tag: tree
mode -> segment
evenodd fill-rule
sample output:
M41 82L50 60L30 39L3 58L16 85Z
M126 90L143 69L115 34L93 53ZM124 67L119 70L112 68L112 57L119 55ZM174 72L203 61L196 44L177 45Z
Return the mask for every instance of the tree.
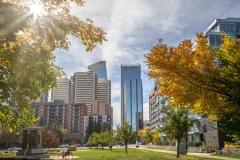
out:
M150 127L147 127L143 129L138 131L138 135L140 138L141 142L147 143L151 143L153 140L153 136L154 132L152 131Z
M82 7L84 3L82 0L72 0L68 1L62 0L55 0L51 1L43 0L36 1L28 0L23 1L13 0L5 0L0 2L0 57L0 122L2 125L6 125L11 129L24 127L29 125L36 121L33 116L32 111L29 105L30 100L34 100L43 92L47 93L50 89L56 85L56 78L63 75L61 68L55 65L55 58L52 52L57 48L64 49L68 49L70 43L68 39L69 34L78 38L79 38L86 47L86 51L91 51L96 45L96 43L101 43L105 40L105 34L102 29L94 26L92 21L88 18L85 22L71 14L70 2ZM36 10L32 10L34 5ZM41 11L37 13L34 11Z
M59 145L60 141L59 137L58 137L57 133L54 133L56 132L50 130L48 127L44 127L43 130L44 128L43 133L43 137L42 135L43 139L42 138L43 147L46 148L57 147Z
M49 126L49 129L55 133L57 134L57 136L62 144L63 143L64 143L63 139L65 136L67 132L67 129L66 129L57 123L53 123L53 124Z
M88 138L94 133L100 133L101 131L101 123L99 122L92 122L90 121L86 130L86 132L85 141L88 142Z
M90 145L90 146L92 150L93 138L91 135L88 139L87 144Z
M94 132L91 136L89 136L87 143L87 144L91 145L92 148L92 145L97 146L97 149L99 144L100 144L100 138L99 133Z
M99 144L101 144L102 148L103 151L103 146L106 145L110 144L112 137L109 131L104 131L105 132L101 132L99 135Z
M160 142L159 133L158 131L154 131L153 135L153 139L152 142L156 144L158 144Z
M179 158L179 145L181 141L182 138L186 137L186 135L192 124L191 120L188 115L188 110L179 107L175 109L169 106L167 106L161 111L167 115L167 119L166 123L160 130L166 134L168 136L176 140L177 144L177 158Z
M94 132L88 139L87 145L88 144L92 146L92 145L96 145L98 149L98 145L101 144L102 148L103 151L103 146L106 145L108 145L112 139L112 137L109 131L104 131L100 133L98 133Z
M191 112L199 114L208 114L208 117L213 120L219 120L224 119L228 121L235 121L239 126L235 128L240 128L237 117L240 117L240 94L239 90L240 80L240 76L239 72L240 68L240 45L239 40L235 40L230 38L224 34L222 36L222 40L223 44L217 49L208 45L208 41L203 34L197 34L196 45L192 44L191 40L185 40L176 47L170 47L162 43L161 39L158 44L151 49L150 53L146 55L147 63L149 70L148 74L150 78L153 78L158 84L160 94L168 96L170 105L180 105L184 107L191 106ZM221 67L217 67L214 63L214 59L221 62ZM228 129L229 125L222 125L228 127L223 130L230 131ZM231 117L230 119L223 118L227 115ZM225 120L224 123L228 123Z
M127 153L128 142L129 142L135 139L135 134L132 130L132 126L127 122L124 122L122 126L118 125L117 128L117 135L118 139L124 142L125 148L125 152Z
M232 138L233 141L237 141L236 140L238 136L238 139L240 139L239 132L240 134L240 126L239 128L240 120L240 116L237 114L224 114L223 118L222 118L218 121L219 123L219 129L224 132L229 134L227 136Z
M11 130L7 127L1 127L0 130L0 141L1 143L5 143L6 148L10 147L11 146L17 146L15 145L19 146L22 142L21 139L22 141L22 134L19 133L19 130L12 132L9 131Z

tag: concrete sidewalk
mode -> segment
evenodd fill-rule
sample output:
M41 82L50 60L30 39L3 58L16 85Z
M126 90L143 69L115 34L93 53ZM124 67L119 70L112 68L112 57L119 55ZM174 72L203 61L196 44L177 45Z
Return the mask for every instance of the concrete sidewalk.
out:
M47 158L50 160L62 160L63 159L62 156L50 156L50 158ZM80 157L76 156L66 156L68 157L64 158L65 160L72 159L76 159ZM46 159L46 160L47 160L48 159Z
M187 155L201 157L203 157L215 159L230 160L239 160L239 158L231 158L225 157L213 156L208 153L196 153L188 152ZM160 152L172 154L176 154L176 153L175 151L165 150L157 149L141 148L141 147L138 149L148 150L158 152Z

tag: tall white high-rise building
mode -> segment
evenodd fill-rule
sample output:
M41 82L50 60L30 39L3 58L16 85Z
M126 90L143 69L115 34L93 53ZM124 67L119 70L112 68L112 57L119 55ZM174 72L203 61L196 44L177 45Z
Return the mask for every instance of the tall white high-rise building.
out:
M99 61L95 63L88 66L88 69L92 71L97 74L98 80L98 99L96 99L100 102L104 102L106 104L107 108L107 115L111 115L111 81L109 80L107 80L107 74L106 61Z
M111 81L109 80L98 80L98 101L104 102L111 106Z
M74 93L73 91L74 97L74 103L83 103L87 105L89 115L91 112L91 106L92 100L97 100L98 94L98 79L96 74L92 71L89 71L85 72L77 72L75 73L73 78L74 84Z
M57 86L56 88L52 88L51 93L51 99L52 101L57 100L64 100L64 102L68 104L72 103L72 95L73 83L70 79L64 78L60 78L62 79L57 79Z

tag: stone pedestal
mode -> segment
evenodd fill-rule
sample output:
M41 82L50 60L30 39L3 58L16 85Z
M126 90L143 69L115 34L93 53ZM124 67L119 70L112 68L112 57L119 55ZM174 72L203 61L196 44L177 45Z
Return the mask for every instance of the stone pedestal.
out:
M42 132L43 132L42 128L28 128L23 130L23 136L22 145L22 149L18 151L16 155L17 155L16 158L48 158L51 156L49 155L48 155L42 147Z

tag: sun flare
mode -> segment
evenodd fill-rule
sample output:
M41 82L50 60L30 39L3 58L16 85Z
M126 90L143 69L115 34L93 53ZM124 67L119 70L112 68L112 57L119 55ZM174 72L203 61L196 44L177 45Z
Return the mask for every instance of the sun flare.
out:
M44 13L44 9L42 4L38 3L35 3L31 5L30 8L30 13L33 14L35 15L33 16L39 16L43 14Z

